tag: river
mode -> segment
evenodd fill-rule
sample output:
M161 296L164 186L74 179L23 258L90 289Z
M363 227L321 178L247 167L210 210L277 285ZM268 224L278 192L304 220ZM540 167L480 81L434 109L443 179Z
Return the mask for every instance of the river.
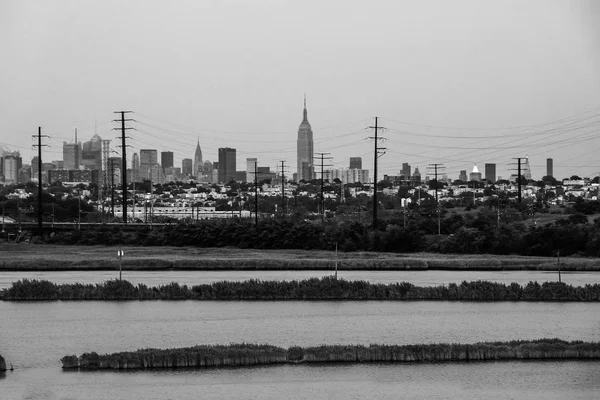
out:
M305 399L314 398L339 398L376 399L405 397L448 398L593 398L600 388L600 361L456 363L268 366L245 369L227 368L207 370L62 372L59 361L62 356L95 350L101 353L129 350L145 347L175 347L214 343L247 342L269 343L282 346L346 343L379 343L396 344L509 340L557 337L567 340L600 341L600 311L597 303L568 303L500 302L494 303L425 301L421 302L340 301L320 302L205 302L185 301L59 302L0 302L0 314L3 322L0 331L0 353L17 368L0 380L0 399L128 399L133 398L156 399L212 398L216 399L267 398Z
M508 284L515 282L524 285L531 281L545 282L558 280L558 272L534 271L431 271L339 271L338 276L344 279L353 280L364 280L376 283L392 283L404 281L420 286L444 285L466 281L484 280ZM190 285L220 281L241 281L250 279L273 280L296 280L331 275L333 271L238 271L234 270L226 271L123 271L123 278L135 284L141 283L151 286L163 285L173 282ZM99 283L111 279L118 278L118 271L0 271L0 289L10 287L13 282L24 278L33 279L45 279L57 283ZM588 284L600 283L600 272L561 272L561 278L563 282L576 286L581 286Z

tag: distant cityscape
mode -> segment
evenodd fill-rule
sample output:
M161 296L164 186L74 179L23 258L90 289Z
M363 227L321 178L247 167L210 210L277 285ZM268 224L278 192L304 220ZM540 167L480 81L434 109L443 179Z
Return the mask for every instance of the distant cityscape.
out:
M175 154L171 151L160 151L156 149L142 149L132 154L131 160L126 163L127 182L137 182L147 180L157 184L180 181L194 181L198 183L259 182L263 181L280 182L281 180L299 182L322 178L327 181L338 180L342 183L370 183L370 170L363 168L362 157L350 157L348 167L319 169L320 165L315 162L313 133L308 117L305 98L302 120L297 133L297 157L296 172L289 176L284 168L274 170L266 166L259 166L260 160L255 157L246 158L245 170L237 167L237 148L226 147L218 148L218 160L213 162L204 158L199 137L193 157L183 158L180 167L174 165ZM69 142L65 141L62 147L63 159L42 162L42 183L64 182L93 183L103 187L111 186L121 181L123 165L122 158L114 155L110 140L104 140L96 133L86 142L79 141L75 130L74 140ZM0 147L0 183L5 185L19 183L38 182L38 157L33 157L30 164L24 163L19 152ZM413 171L411 164L404 162L398 175L384 175L383 179L398 184L415 184L435 178L439 181L449 183L454 182L442 168L434 177L428 169L425 178L417 166ZM459 171L457 179L463 182L482 182L494 183L504 178L496 175L496 164L484 163L483 174L475 164L469 173L467 169ZM520 171L521 176L527 180L531 180L532 176L528 158L524 156ZM547 158L545 176L553 177L553 158ZM516 167L514 173L504 179L514 183L517 179L518 173Z

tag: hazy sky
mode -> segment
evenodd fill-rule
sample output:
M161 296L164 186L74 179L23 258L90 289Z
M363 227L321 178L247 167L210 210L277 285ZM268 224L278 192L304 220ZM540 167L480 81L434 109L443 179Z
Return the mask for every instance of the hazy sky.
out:
M424 172L428 163L443 163L450 177L456 179L460 170L497 162L498 174L507 178L513 157L529 156L534 179L545 175L545 158L554 158L555 176L596 176L600 171L600 2L593 0L424 0L296 0L91 1L3 0L0 4L0 145L20 151L27 163L34 154L30 139L41 125L51 147L44 149L43 161L62 159L62 140L72 140L75 126L82 142L94 135L95 118L99 135L117 145L113 110L134 110L129 155L143 147L175 152L176 167L183 158L192 158L198 137L206 160L216 161L218 147L236 147L238 170L245 169L246 157L258 157L260 166L275 166L279 160L286 160L290 174L295 172L297 130L302 118L303 97L306 92L316 152L331 152L335 167L347 167L350 156L363 156L363 167L372 170L373 146L368 128L377 115L385 128L387 153L380 158L380 173L397 175L404 161Z

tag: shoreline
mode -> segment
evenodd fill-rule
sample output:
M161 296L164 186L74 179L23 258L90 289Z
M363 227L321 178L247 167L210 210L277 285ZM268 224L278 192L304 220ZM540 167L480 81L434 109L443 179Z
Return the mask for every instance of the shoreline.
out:
M158 271L167 270L213 271L218 270L334 270L336 265L338 270L392 271L415 270L476 271L509 271L513 270L546 271L571 271L589 272L600 271L600 259L571 257L561 258L559 266L557 258L516 256L439 254L433 253L378 253L374 252L338 253L319 250L268 250L225 248L166 247L145 247L123 246L122 270ZM117 255L118 246L70 246L27 244L1 244L0 249L0 271L93 271L104 270L111 271L120 269Z
M74 369L85 370L106 369L121 370L130 369L201 368L225 366L247 366L277 364L393 362L409 363L420 362L455 361L539 360L595 360L600 359L600 342L565 341L558 339L540 339L529 341L494 342L483 342L472 344L450 344L446 343L409 345L327 345L308 347L293 346L287 349L266 344L255 344L203 345L185 348L163 349L142 349L135 351L99 355L95 352L85 353L78 357L74 355L65 356L61 360L63 369Z

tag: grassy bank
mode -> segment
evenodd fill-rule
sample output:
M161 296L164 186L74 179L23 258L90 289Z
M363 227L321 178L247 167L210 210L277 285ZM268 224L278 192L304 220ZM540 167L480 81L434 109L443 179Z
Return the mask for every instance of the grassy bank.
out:
M100 355L94 352L82 354L78 357L74 355L66 356L61 359L64 369L132 369L206 367L225 366L246 366L266 364L340 362L407 362L430 361L462 361L566 359L600 359L600 343L575 341L570 342L557 339L542 339L532 341L486 342L470 344L375 345L327 345L312 347L292 347L288 349L269 345L250 344L206 345L175 349L143 349L135 351Z
M57 284L44 280L22 280L14 283L4 293L3 300L180 300L184 299L197 300L380 300L401 301L410 300L483 301L600 301L600 284L588 285L577 287L557 282L546 282L542 284L531 282L526 285L497 283L486 281L463 282L459 285L453 283L446 286L419 287L406 282L387 284L362 281L349 281L328 277L289 281L270 281L250 280L241 282L233 281L224 281L190 286L173 283L156 287L149 287L143 284L133 285L128 281L111 280L98 284Z
M190 270L333 270L336 262L335 252L320 250L264 250L227 248L163 247L129 247L122 247L124 254L121 267L125 270L163 270L167 269ZM337 257L338 269L343 270L535 270L556 271L559 267L555 258L543 257L480 255L447 255L427 253L405 254L373 252L355 252L349 253L339 252ZM116 246L70 246L26 244L1 244L0 249L0 270L114 270L119 268ZM600 271L600 259L576 258L560 259L560 269L567 271Z

